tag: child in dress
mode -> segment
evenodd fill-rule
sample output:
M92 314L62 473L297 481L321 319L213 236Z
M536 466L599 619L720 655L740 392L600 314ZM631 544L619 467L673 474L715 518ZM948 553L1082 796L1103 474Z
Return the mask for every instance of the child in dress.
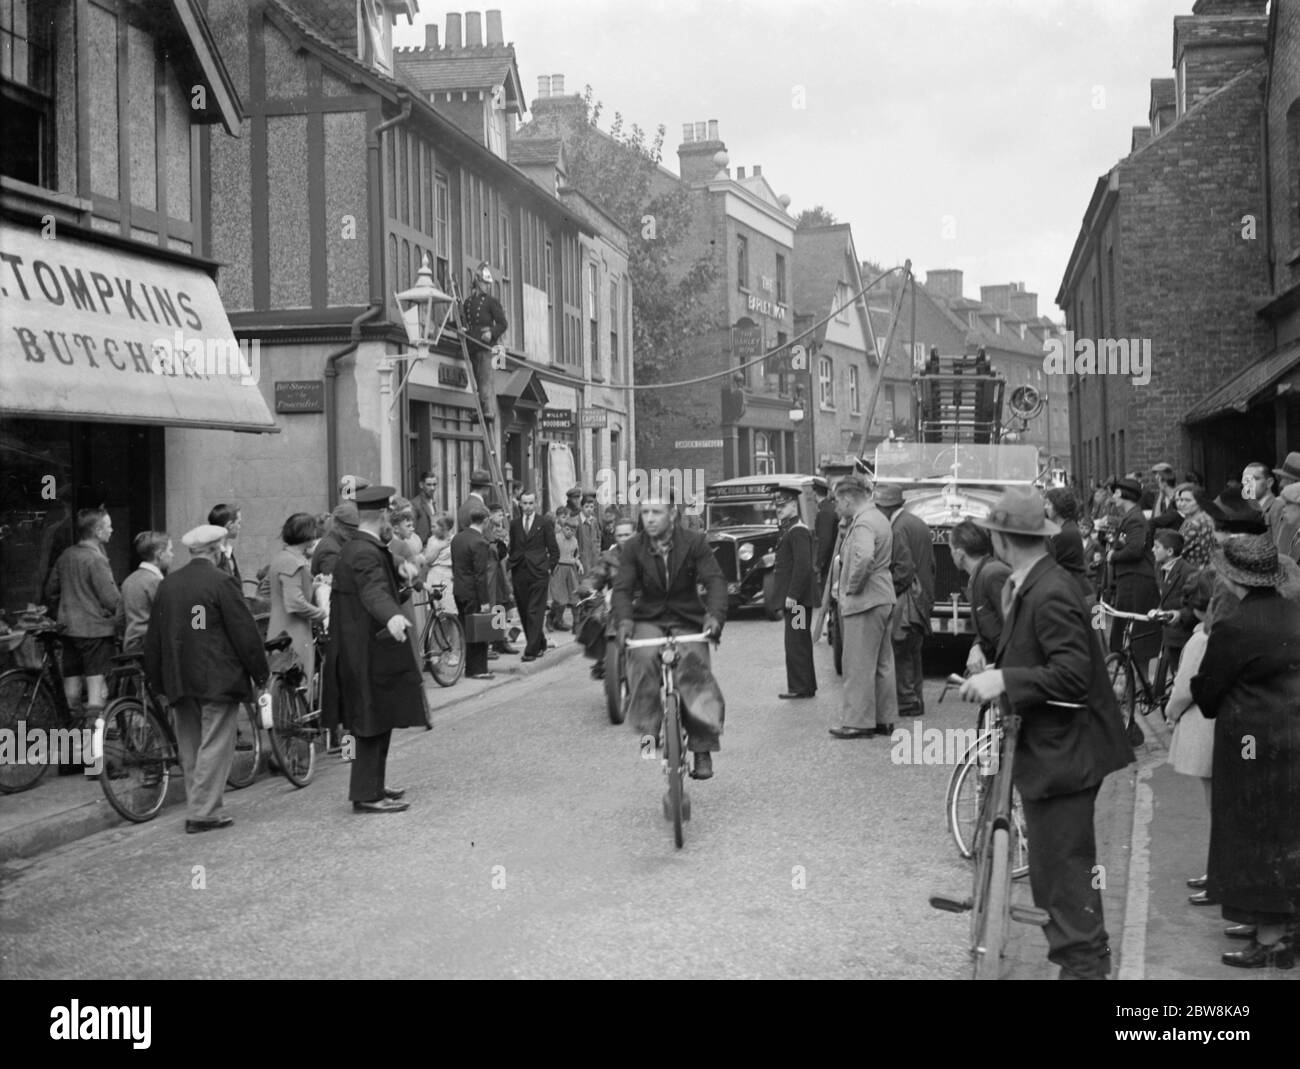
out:
M564 622L564 610L576 604L575 593L578 586L580 565L579 544L572 515L566 510L556 513L556 539L559 550L559 561L551 575L548 592L550 604L550 623L553 630L562 631L571 629Z

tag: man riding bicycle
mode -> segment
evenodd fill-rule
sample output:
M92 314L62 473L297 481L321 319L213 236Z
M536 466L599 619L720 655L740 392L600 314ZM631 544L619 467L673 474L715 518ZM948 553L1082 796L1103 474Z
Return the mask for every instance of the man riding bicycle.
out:
M621 566L614 583L612 609L620 641L702 632L718 637L725 621L728 602L726 581L703 534L682 528L677 521L677 509L669 502L642 503L641 514L644 529L623 544ZM683 704L683 719L689 738L689 750L695 755L692 778L706 779L712 776L711 753L719 750L725 709L724 699L711 671L708 647L703 643L682 646L677 681ZM659 650L652 647L628 651L629 722L638 733L657 736L663 712L659 692ZM707 587L706 601L702 604L696 585Z

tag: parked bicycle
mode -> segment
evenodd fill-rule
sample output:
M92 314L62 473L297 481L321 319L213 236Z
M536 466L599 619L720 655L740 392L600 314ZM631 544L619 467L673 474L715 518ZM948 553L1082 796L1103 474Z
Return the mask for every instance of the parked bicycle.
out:
M1126 734L1131 745L1141 745L1145 738L1137 716L1140 711L1145 716L1158 710L1162 714L1172 689L1172 673L1167 673L1164 685L1158 692L1149 677L1144 659L1136 657L1133 652L1133 631L1136 623L1151 625L1156 622L1151 616L1117 610L1104 602L1099 602L1099 608L1107 615L1124 621L1121 653L1108 653L1105 660L1107 675L1124 718Z
M264 700L269 703L269 717L263 713L263 725L267 728L273 755L279 771L297 788L305 787L314 776L318 751L323 745L324 730L320 705L312 690L319 690L319 671L309 680L304 666L290 651L293 639L285 631L265 643L266 651L272 656L271 677Z
M690 800L685 791L685 779L688 774L687 744L688 738L681 713L680 695L677 688L676 676L681 657L680 644L711 641L713 636L706 632L701 634L675 635L641 639L627 639L626 649L660 647L662 718L657 746L668 781L668 789L663 801L664 816L673 823L675 844L680 849L684 844L683 822L690 819Z
M13 732L12 737L25 743L27 731L42 732L47 740L51 737L49 733L60 728L80 730L88 726L85 716L75 717L66 700L60 659L62 626L42 612L22 614L17 621L18 627L0 640L6 652L13 652L29 635L40 649L40 662L37 668L15 667L0 673L0 731ZM49 761L31 762L0 763L0 793L18 793L32 788L40 781L49 766Z
M465 642L462 622L456 614L447 612L440 607L446 585L424 587L428 595L428 611L420 642L422 665L441 687L450 687L460 680L465 668Z
M949 830L962 857L968 859L973 856L981 811L999 762L999 732L996 719L998 714L991 702L979 706L977 738L960 758L951 775L945 800L945 810ZM1011 874L1013 879L1023 878L1028 872L1028 844L1022 800L1013 786L1011 813ZM964 677L955 674L948 677L948 684L955 686L964 684Z
M971 897L959 899L941 894L930 895L930 904L935 908L951 912L971 912L970 950L972 958L972 979L993 980L999 978L1009 919L1042 927L1049 921L1045 910L1012 904L1011 895L1013 840L1015 835L1012 813L1012 773L1015 750L1020 728L1020 717L1012 711L1004 695L993 714L990 726L996 744L997 764L982 798L972 846L974 865Z

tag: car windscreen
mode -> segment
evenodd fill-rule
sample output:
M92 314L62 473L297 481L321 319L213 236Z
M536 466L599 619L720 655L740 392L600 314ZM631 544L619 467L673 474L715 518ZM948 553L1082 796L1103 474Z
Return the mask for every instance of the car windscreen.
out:
M768 501L740 502L730 501L725 503L706 505L706 528L710 530L721 527L750 526L777 526L776 508Z
M875 451L875 474L877 479L955 479L961 481L1012 482L1032 482L1038 475L1038 449L1031 445L996 445L957 443L915 443L898 442L882 444Z

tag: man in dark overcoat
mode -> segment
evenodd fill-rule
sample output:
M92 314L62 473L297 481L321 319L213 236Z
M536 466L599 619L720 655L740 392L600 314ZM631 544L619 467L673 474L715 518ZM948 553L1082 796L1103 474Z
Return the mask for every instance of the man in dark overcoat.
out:
M1212 813L1207 886L1198 904L1221 903L1224 919L1254 928L1254 938L1244 950L1222 955L1225 965L1254 968L1276 963L1279 953L1295 952L1284 944L1286 930L1300 921L1300 603L1282 597L1277 589L1284 576L1271 534L1229 536L1213 562L1219 581L1235 598L1220 600L1197 675L1191 681L1192 695L1202 713L1214 721Z
M510 547L508 559L515 599L522 619L527 643L521 660L532 661L543 655L547 647L544 619L550 576L559 560L559 551L552 519L537 514L535 492L525 492L519 496L521 514L512 520L510 531Z
M993 702L1005 695L1023 722L1014 756L1013 782L1022 799L1028 839L1029 877L1034 903L1050 915L1045 930L1050 960L1059 966L1061 979L1105 979L1110 969L1109 938L1104 925L1102 898L1095 879L1096 852L1094 814L1096 795L1105 776L1135 760L1105 668L1104 652L1077 584L1049 555L1045 538L1058 533L1058 526L1045 518L1043 497L1030 487L1008 489L978 524L991 532L996 554L1012 568L1003 589L1004 621L997 652L997 666L969 677L960 692L967 701Z
M194 557L187 566L170 571L159 585L144 642L144 668L151 687L174 708L176 734L187 799L186 832L193 833L229 827L234 821L222 812L224 790L233 760L240 706L254 696L249 678L261 689L269 679L269 666L259 629L237 583L218 566L228 532L224 526L201 525L181 538Z
M476 506L470 509L468 527L454 535L450 547L453 577L453 593L461 620L468 622L470 615L493 611L491 574L499 564L491 544L482 532L490 517L487 508ZM488 671L488 644L484 642L470 642L466 635L466 675L472 679L491 679L493 674Z
M817 509L814 528L816 561L816 580L819 593L824 590L825 584L830 572L835 553L840 520L836 510L834 498L830 496L828 481L819 477L814 480L814 491L817 498Z
M797 483L779 485L773 496L781 533L775 553L771 610L784 612L784 647L788 688L778 697L791 700L815 697L817 686L811 634L813 610L821 601L815 582L812 532L802 520L799 509L802 488Z
M882 484L876 489L875 504L889 520L894 531L896 547L906 546L914 571L915 587L910 581L907 590L896 591L900 604L895 615L893 641L899 717L924 716L922 650L925 637L930 631L931 614L935 598L935 565L932 533L925 522L905 509L902 489L896 484Z
M399 812L409 808L401 799L405 791L385 786L386 762L393 728L426 726L422 673L406 633L409 623L401 608L401 588L395 562L379 536L395 487L371 486L356 493L359 529L342 548L334 568L331 595L330 642L324 668L324 722L328 728L341 723L356 740L349 795L355 811L376 813Z
M488 508L487 497L491 482L491 474L485 469L474 469L470 476L470 490L465 499L458 508L456 521L457 531L465 531L470 525L470 511L475 507Z

